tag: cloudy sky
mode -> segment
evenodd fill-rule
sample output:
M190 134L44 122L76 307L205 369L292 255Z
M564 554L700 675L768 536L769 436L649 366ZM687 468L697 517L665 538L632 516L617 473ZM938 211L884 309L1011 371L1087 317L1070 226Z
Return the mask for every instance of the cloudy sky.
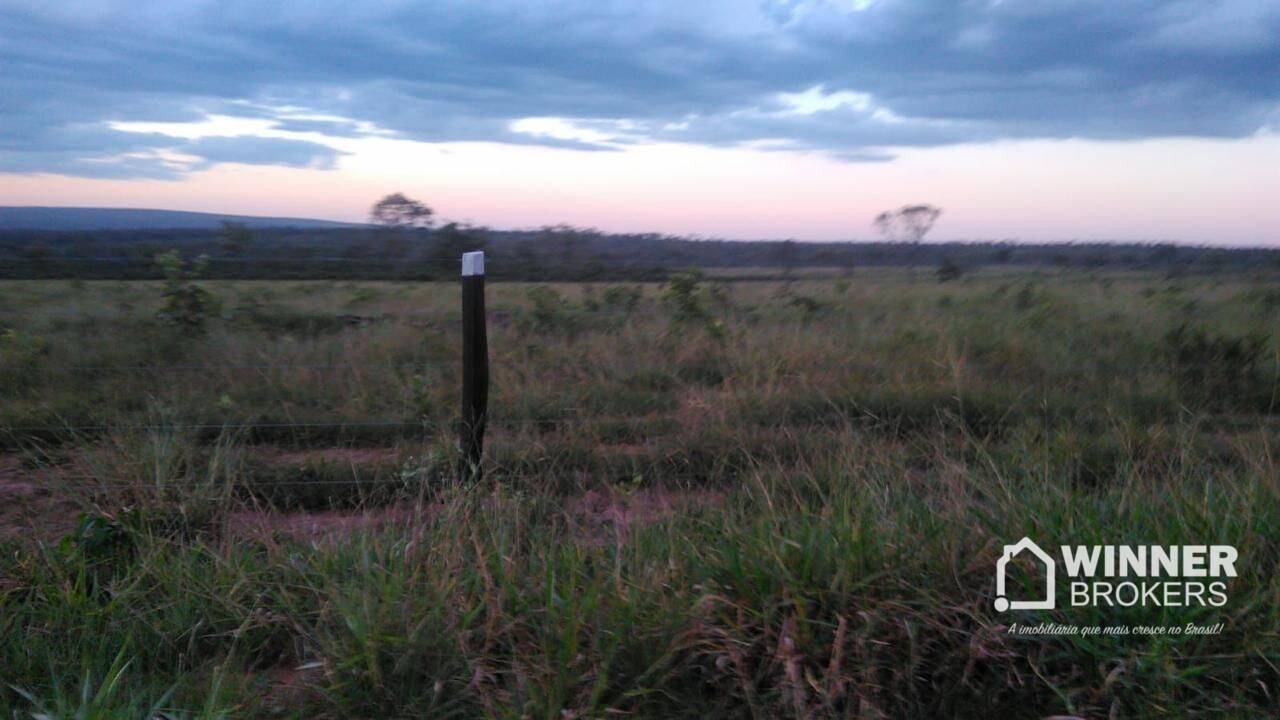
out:
M1272 0L917 0L762 0L439 2L38 1L0 0L0 203L151 207L360 220L379 195L398 190L426 201L444 217L511 228L565 222L620 231L657 231L746 238L854 239L871 237L870 219L882 209L923 201L944 207L936 238L1159 239L1238 244L1280 244L1280 4Z

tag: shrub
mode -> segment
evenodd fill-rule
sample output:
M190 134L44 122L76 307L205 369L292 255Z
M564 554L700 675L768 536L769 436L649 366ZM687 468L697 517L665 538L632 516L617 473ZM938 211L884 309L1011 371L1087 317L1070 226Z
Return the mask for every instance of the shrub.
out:
M695 268L678 273L672 277L660 292L660 299L668 308L672 315L673 321L680 324L692 324L703 325L714 337L722 337L724 333L724 324L712 317L706 306L706 293L701 283L703 276L700 270Z
M963 274L963 268L950 258L945 258L937 269L936 274L938 282L946 282L960 278Z
M155 256L155 261L164 276L163 297L164 303L157 316L178 327L186 334L199 334L205 331L209 315L217 313L218 305L215 297L195 282L207 267L208 255L201 255L193 263L185 263L178 251L174 250Z
M642 290L638 287L618 285L620 286L610 286L605 289L602 298L604 306L607 310L620 312L629 315L637 308L642 296Z
M660 294L660 299L669 309L674 319L678 322L703 321L708 318L709 314L704 304L701 283L703 276L699 269L690 269L673 275Z
M577 328L578 320L573 309L563 296L548 286L540 285L531 288L525 293L530 307L522 308L515 314L514 320L517 328L525 332L547 332L555 330L571 331Z

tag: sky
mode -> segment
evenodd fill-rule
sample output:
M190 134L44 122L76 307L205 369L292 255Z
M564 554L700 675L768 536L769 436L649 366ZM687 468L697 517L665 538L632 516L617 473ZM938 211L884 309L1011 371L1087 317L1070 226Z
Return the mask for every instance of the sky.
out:
M790 0L431 2L309 0L305 2L0 0L0 204L144 207L363 221L379 196L399 191L430 204L441 218L515 229L563 222L621 232L658 232L728 238L871 239L875 214L904 204L931 203L944 209L931 239L1160 240L1233 245L1280 245L1280 4L1272 0Z

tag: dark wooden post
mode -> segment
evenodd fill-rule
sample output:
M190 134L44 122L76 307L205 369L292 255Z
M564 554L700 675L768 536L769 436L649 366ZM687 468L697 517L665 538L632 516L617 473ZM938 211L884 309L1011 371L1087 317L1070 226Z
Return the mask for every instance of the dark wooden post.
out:
M462 257L462 405L461 446L463 458L462 477L464 481L479 479L481 458L483 453L483 439L487 417L487 404L489 385L489 367L485 310L484 252L465 252Z

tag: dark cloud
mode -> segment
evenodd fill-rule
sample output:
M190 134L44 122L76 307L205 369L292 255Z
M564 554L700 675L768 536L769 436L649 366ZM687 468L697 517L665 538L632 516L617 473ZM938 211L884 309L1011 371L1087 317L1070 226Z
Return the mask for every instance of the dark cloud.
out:
M636 3L606 0L453 3L305 2L40 3L0 1L0 171L167 178L220 161L329 167L337 153L318 143L280 138L209 138L187 146L173 137L111 129L112 121L195 121L213 113L270 119L278 130L352 138L376 129L421 141L481 140L595 150L657 140L819 151L847 160L883 160L898 146L927 146L1012 138L1137 138L1167 136L1242 137L1275 121L1280 103L1280 7L1271 0L1172 1L1056 0L803 0ZM514 132L512 122L531 117L565 118L591 133L576 135ZM202 158L184 165L165 155L171 150Z

